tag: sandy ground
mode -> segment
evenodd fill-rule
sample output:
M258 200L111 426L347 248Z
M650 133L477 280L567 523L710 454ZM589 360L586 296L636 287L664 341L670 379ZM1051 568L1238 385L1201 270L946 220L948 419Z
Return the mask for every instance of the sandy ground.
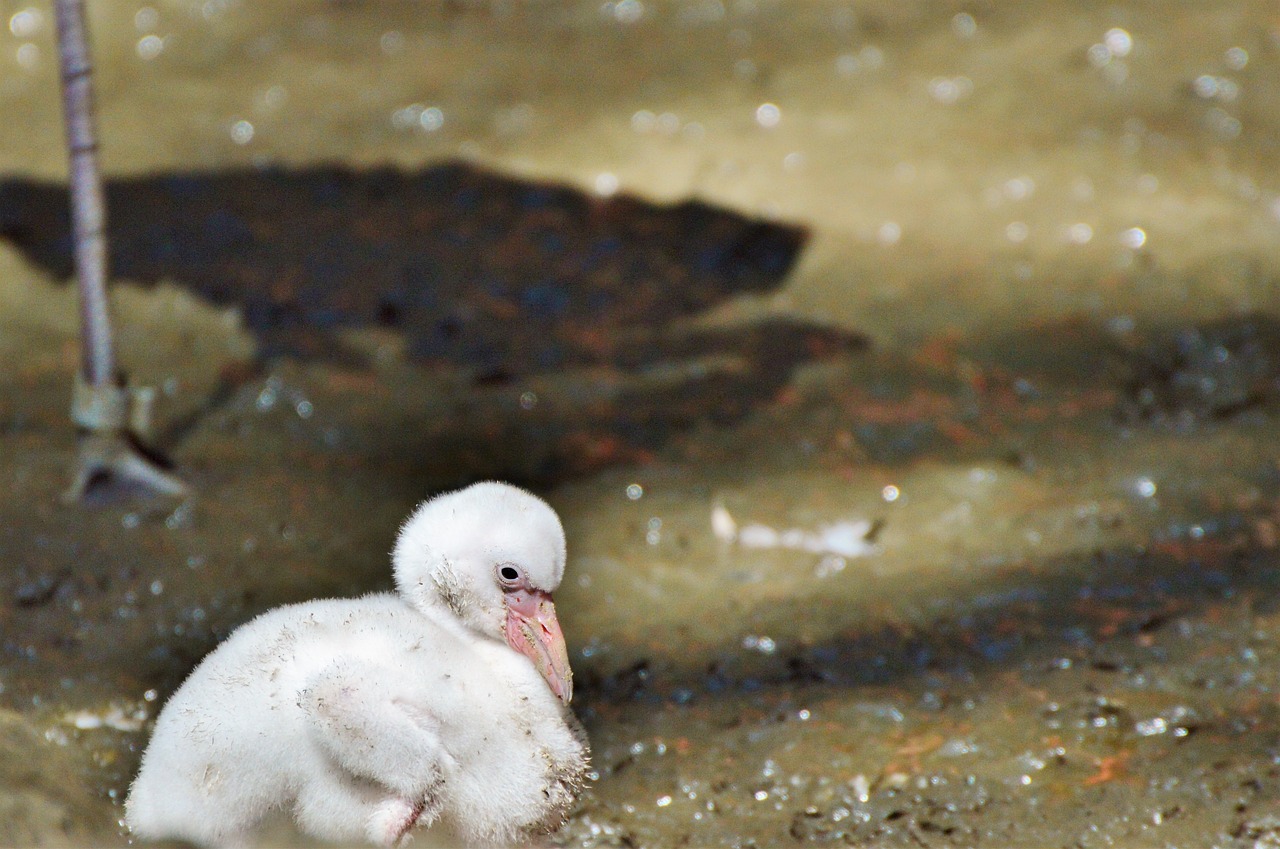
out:
M124 198L121 266L140 270L114 287L122 358L134 380L159 389L159 437L197 493L188 502L62 506L76 443L64 413L76 362L75 307L46 192L64 173L49 11L44 4L0 2L0 378L0 561L0 844L122 845L119 805L158 707L196 661L235 625L276 603L387 587L387 552L399 521L426 494L484 476L534 485L561 511L570 537L569 574L557 597L580 686L574 702L594 741L597 778L557 842L565 845L1268 846L1280 844L1280 627L1277 283L1280 279L1280 19L1270 3L641 2L362 3L94 2L105 167ZM458 163L513 185L510 233L448 192L403 213L443 231L433 286L411 261L397 299L361 312L362 276L342 272L350 256L381 258L388 214L337 215L354 193L411 198ZM228 174L270 208L291 209L278 233L219 193ZM194 195L239 215L247 233L222 244L230 214L202 208L190 230L165 230ZM671 229L663 209L620 199L701 204L697 228ZM800 227L804 246L780 260L758 245ZM453 237L488 264L440 258ZM593 265L579 255L607 242L622 258ZM575 312L582 292L602 292L599 316ZM333 308L279 317L280 304L322 302ZM285 196L281 172L313 194Z

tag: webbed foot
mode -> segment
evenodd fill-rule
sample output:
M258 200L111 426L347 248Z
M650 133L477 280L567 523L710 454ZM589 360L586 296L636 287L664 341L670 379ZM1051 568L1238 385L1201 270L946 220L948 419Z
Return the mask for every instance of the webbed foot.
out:
M83 503L99 497L130 497L181 496L189 492L186 484L166 468L166 461L143 446L134 433L146 433L150 426L150 395L116 386L92 386L78 376L72 406L72 418L82 429L76 466L72 484L62 497L64 503Z

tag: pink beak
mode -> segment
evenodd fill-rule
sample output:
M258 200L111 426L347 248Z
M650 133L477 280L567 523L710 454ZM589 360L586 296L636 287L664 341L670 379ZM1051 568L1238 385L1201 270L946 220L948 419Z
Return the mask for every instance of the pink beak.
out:
M542 591L522 589L506 593L507 616L505 632L508 643L515 650L528 657L552 690L564 703L569 704L572 694L572 674L564 638L556 616L554 604L550 594Z

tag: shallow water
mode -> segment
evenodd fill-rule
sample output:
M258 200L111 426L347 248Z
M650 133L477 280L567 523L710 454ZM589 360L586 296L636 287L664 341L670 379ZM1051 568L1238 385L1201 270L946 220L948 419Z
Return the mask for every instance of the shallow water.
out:
M506 240L457 211L449 234L479 239L497 288L448 288L456 347L430 347L417 332L441 317L334 320L314 314L274 335L244 292L294 293L322 276L337 305L354 280L290 252L310 241L371 252L383 228L332 214L355 190L315 196L315 219L280 216L301 233L252 234L275 267L218 245L216 226L148 244L145 213L118 215L149 270L115 288L122 358L135 379L159 388L160 437L198 493L187 502L61 507L75 444L64 413L75 362L75 311L48 227L31 229L31 202L0 207L0 449L9 498L0 499L0 746L0 843L120 844L119 805L158 707L200 656L241 621L278 602L387 587L387 555L397 523L426 494L482 476L536 485L564 516L572 556L558 601L580 686L575 703L594 741L597 779L557 842L567 845L1268 845L1280 838L1280 718L1276 714L1279 335L1271 318L1280 272L1280 24L1270 3L969 5L952 3L623 2L254 4L213 1L93 4L106 168L114 178L189 196L233 174L272 204L271 167L307 179L334 167L369 192L371 168L401 168L408 186L457 161L526 186ZM51 19L43 4L0 2L0 112L0 181L9 186L62 178ZM748 286L733 262L714 266L727 285L688 301L700 242L622 195L663 203L688 201L806 235L798 252ZM557 291L532 280L528 252L557 239L555 274L571 277L605 220L634 228L609 285L628 295L601 319L556 313ZM183 270L195 262L242 275L224 289ZM523 287L529 325L504 307L505 286ZM574 190L550 204L542 180ZM549 339L562 357L529 359ZM442 273L473 273L446 256Z

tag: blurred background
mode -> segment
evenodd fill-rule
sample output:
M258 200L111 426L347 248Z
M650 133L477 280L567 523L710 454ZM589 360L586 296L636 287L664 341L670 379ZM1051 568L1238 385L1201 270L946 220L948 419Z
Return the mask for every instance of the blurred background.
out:
M78 356L52 6L37 0L0 1L0 844L123 845L120 804L160 705L202 655L238 624L276 603L389 588L388 554L398 523L422 497L481 478L507 478L542 493L563 515L570 542L569 575L556 597L578 679L575 707L592 735L596 780L556 844L590 846L1280 845L1280 448L1280 14L1273 3L662 0L381 2L89 1L104 169L107 176L117 338L131 380L158 389L158 440L195 492L188 500L60 505L76 452L67 410Z

